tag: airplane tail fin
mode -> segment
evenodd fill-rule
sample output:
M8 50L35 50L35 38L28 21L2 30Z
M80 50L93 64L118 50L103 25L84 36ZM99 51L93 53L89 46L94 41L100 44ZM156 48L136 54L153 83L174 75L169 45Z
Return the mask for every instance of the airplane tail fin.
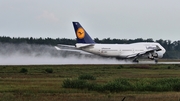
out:
M86 43L90 44L95 43L92 39L84 29L80 24L79 22L73 22L73 24L75 32L77 39L77 43Z

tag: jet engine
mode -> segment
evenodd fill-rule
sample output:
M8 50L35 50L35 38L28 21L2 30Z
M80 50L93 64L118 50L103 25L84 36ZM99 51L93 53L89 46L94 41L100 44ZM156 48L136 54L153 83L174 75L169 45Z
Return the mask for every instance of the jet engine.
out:
M149 53L148 58L154 60L152 59L158 58L162 58L163 57L163 53L159 52L155 52L153 53Z
M158 53L154 52L153 54L152 52L152 57L157 58L158 58L159 54L158 56Z

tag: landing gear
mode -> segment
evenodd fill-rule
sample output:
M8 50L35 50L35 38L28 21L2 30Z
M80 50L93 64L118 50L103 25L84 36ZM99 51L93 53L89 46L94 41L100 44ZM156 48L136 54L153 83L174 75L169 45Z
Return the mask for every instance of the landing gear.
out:
M155 63L157 64L158 63L158 59L154 59Z
M139 63L139 60L138 59L134 59L133 62L138 63Z

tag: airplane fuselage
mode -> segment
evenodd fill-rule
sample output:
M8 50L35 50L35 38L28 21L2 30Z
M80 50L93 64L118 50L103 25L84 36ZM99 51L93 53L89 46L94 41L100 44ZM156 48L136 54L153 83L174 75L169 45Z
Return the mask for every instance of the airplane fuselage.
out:
M158 55L158 58L162 58L164 53L165 53L165 49L158 43L152 42L138 42L140 43L124 44L95 44L91 46L85 47L86 45L90 45L88 44L81 44L77 43L76 46L76 48L79 48L81 50L94 54L107 57L116 57L121 58L125 59L123 58L128 58L135 57L138 53L142 53L157 47L158 46L161 50L154 53ZM150 56L150 54L146 54L143 56Z

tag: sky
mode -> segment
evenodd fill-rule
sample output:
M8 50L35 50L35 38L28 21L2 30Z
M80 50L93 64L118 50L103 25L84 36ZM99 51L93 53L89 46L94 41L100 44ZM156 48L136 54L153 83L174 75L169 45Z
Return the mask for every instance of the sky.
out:
M161 39L166 40L170 40L175 41L180 40L180 0L0 0L0 36L19 37L29 37L40 38L38 37L47 38L64 38L75 39L75 33L72 25L72 21L76 21L80 23L92 38L96 38L103 39L103 38L130 39L142 38L144 39L151 38L155 40Z

